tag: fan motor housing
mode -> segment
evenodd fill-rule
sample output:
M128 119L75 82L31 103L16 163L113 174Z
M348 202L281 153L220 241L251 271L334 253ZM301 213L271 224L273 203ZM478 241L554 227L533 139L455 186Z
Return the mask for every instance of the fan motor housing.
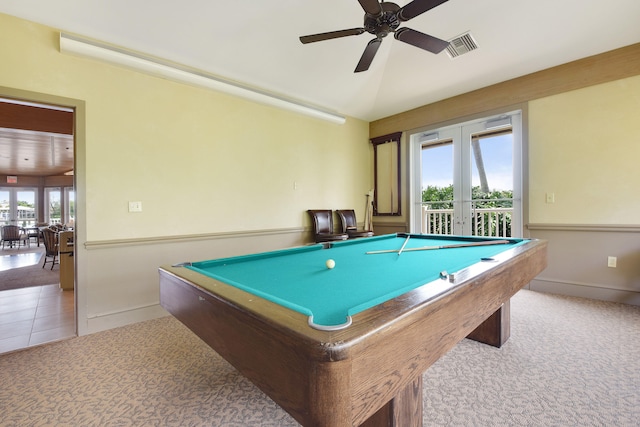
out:
M386 37L389 32L394 32L399 27L401 22L397 16L397 12L400 8L397 4L389 2L381 2L382 14L378 16L374 16L369 14L365 14L364 21L364 27L366 31L377 36L379 38Z

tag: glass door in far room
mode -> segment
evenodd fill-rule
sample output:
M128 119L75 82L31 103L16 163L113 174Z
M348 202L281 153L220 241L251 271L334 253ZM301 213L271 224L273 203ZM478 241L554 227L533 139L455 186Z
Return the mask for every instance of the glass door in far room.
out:
M0 225L17 225L21 227L29 227L35 225L37 208L36 203L36 199L37 190L29 188L12 188L8 187L0 188Z
M419 133L411 135L411 231L422 233L510 237L522 236L522 194L521 114L516 112L495 117Z

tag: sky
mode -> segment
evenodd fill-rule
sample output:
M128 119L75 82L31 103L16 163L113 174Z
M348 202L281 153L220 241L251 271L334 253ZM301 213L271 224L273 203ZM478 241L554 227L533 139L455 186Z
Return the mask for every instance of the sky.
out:
M513 190L512 177L513 170L512 165L512 135L502 135L490 138L481 139L481 148L485 169L490 190ZM441 145L431 148L422 150L422 187L425 188L429 185L434 185L440 187L445 187L453 183L453 144ZM475 162L472 155L472 186L479 186L480 182Z

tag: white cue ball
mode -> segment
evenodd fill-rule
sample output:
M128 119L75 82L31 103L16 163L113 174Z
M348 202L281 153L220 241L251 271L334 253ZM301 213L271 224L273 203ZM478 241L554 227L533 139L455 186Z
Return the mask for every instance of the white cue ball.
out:
M328 269L333 269L335 266L335 261L333 259L329 259L326 261L326 265Z

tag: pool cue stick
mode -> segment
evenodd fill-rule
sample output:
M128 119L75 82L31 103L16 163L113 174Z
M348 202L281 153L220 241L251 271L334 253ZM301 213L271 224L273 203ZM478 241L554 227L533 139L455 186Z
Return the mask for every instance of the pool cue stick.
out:
M507 240L494 240L496 241L478 242L474 242L468 243L447 245L433 246L429 246L414 248L410 248L405 250L405 252L414 251L418 251L435 250L442 249L457 248L479 246L484 246L511 243ZM373 254L392 253L398 251L394 249L395 250L387 250L371 251L365 253L367 254Z
M408 242L410 238L410 234L409 236L408 234L402 246L398 252L398 256L400 256L400 255L404 249Z

